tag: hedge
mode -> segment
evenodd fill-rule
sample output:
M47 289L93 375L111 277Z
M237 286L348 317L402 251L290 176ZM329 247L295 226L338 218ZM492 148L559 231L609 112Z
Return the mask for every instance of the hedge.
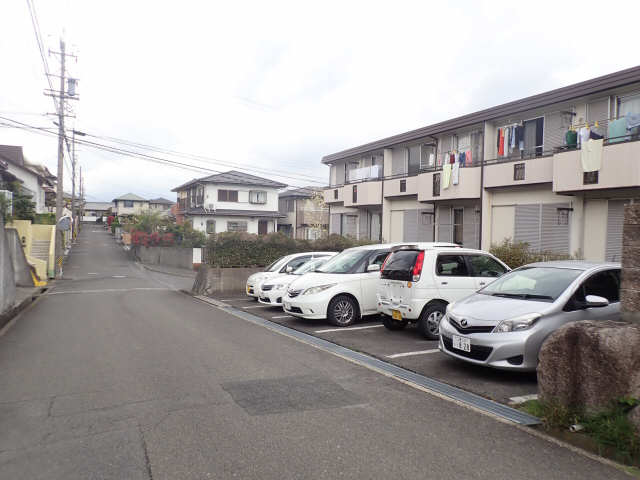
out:
M234 233L224 232L216 235L209 239L206 246L205 258L208 264L221 267L264 267L283 256L295 253L310 251L333 251L338 252L351 247L366 244L371 242L358 241L338 235L330 235L326 238L313 241L293 239L281 233L276 233L265 235L259 235L243 233Z
M509 238L504 240L501 244L493 244L490 249L490 253L497 257L513 269L530 263L559 260L574 259L578 257L565 254L560 254L548 251L537 251L531 250L529 244L525 242L514 242Z

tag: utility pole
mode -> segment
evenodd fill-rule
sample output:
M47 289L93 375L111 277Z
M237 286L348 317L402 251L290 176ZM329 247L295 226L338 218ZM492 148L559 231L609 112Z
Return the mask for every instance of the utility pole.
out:
M72 153L71 157L72 169L72 198L71 209L72 215L71 232L71 236L72 242L74 242L77 234L76 229L76 224L75 224L77 216L76 217L75 199L76 187L75 189L76 181L76 164L75 141L75 128L72 132Z
M58 141L58 155L57 178L56 205L56 236L55 251L56 277L62 276L62 258L63 254L62 247L62 232L59 228L59 223L62 216L63 208L63 181L64 159L64 140L65 136L64 125L65 114L64 113L65 91L65 60L66 60L64 40L60 39L60 46L61 65L60 82L59 99L58 122L59 126Z

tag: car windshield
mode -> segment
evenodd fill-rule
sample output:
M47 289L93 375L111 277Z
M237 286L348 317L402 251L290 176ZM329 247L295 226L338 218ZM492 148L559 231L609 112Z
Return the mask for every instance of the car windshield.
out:
M279 270L289 258L288 256L284 256L286 257L282 257L275 261L271 264L264 270L267 272L274 272Z
M482 294L511 298L552 302L556 300L577 277L581 274L582 270L565 268L543 267L524 267L507 273L478 292Z
M366 257L371 254L371 250L347 250L333 257L323 265L316 269L316 272L323 273L333 273L338 274L349 273Z
M325 263L331 257L324 257L320 258L316 258L305 263L292 272L293 275L302 275L306 273L314 271L317 268Z

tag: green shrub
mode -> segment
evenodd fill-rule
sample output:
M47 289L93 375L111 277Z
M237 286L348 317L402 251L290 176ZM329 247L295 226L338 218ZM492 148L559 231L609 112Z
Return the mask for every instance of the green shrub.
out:
M490 253L497 257L513 269L531 263L547 261L573 259L578 257L574 256L547 251L533 251L527 242L513 242L509 237L500 244L493 244L490 249Z
M35 214L35 217L33 222L34 224L51 225L55 225L55 213L44 213L40 214Z

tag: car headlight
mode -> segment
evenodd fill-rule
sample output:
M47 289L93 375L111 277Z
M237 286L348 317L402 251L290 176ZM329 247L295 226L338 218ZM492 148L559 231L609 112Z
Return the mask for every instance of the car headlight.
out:
M330 284L312 287L306 289L302 294L303 295L310 295L319 293L324 291L336 285L335 282L334 284Z
M525 315L512 319L502 321L494 328L493 333L500 333L520 331L526 330L532 327L542 315L538 313L533 313Z

